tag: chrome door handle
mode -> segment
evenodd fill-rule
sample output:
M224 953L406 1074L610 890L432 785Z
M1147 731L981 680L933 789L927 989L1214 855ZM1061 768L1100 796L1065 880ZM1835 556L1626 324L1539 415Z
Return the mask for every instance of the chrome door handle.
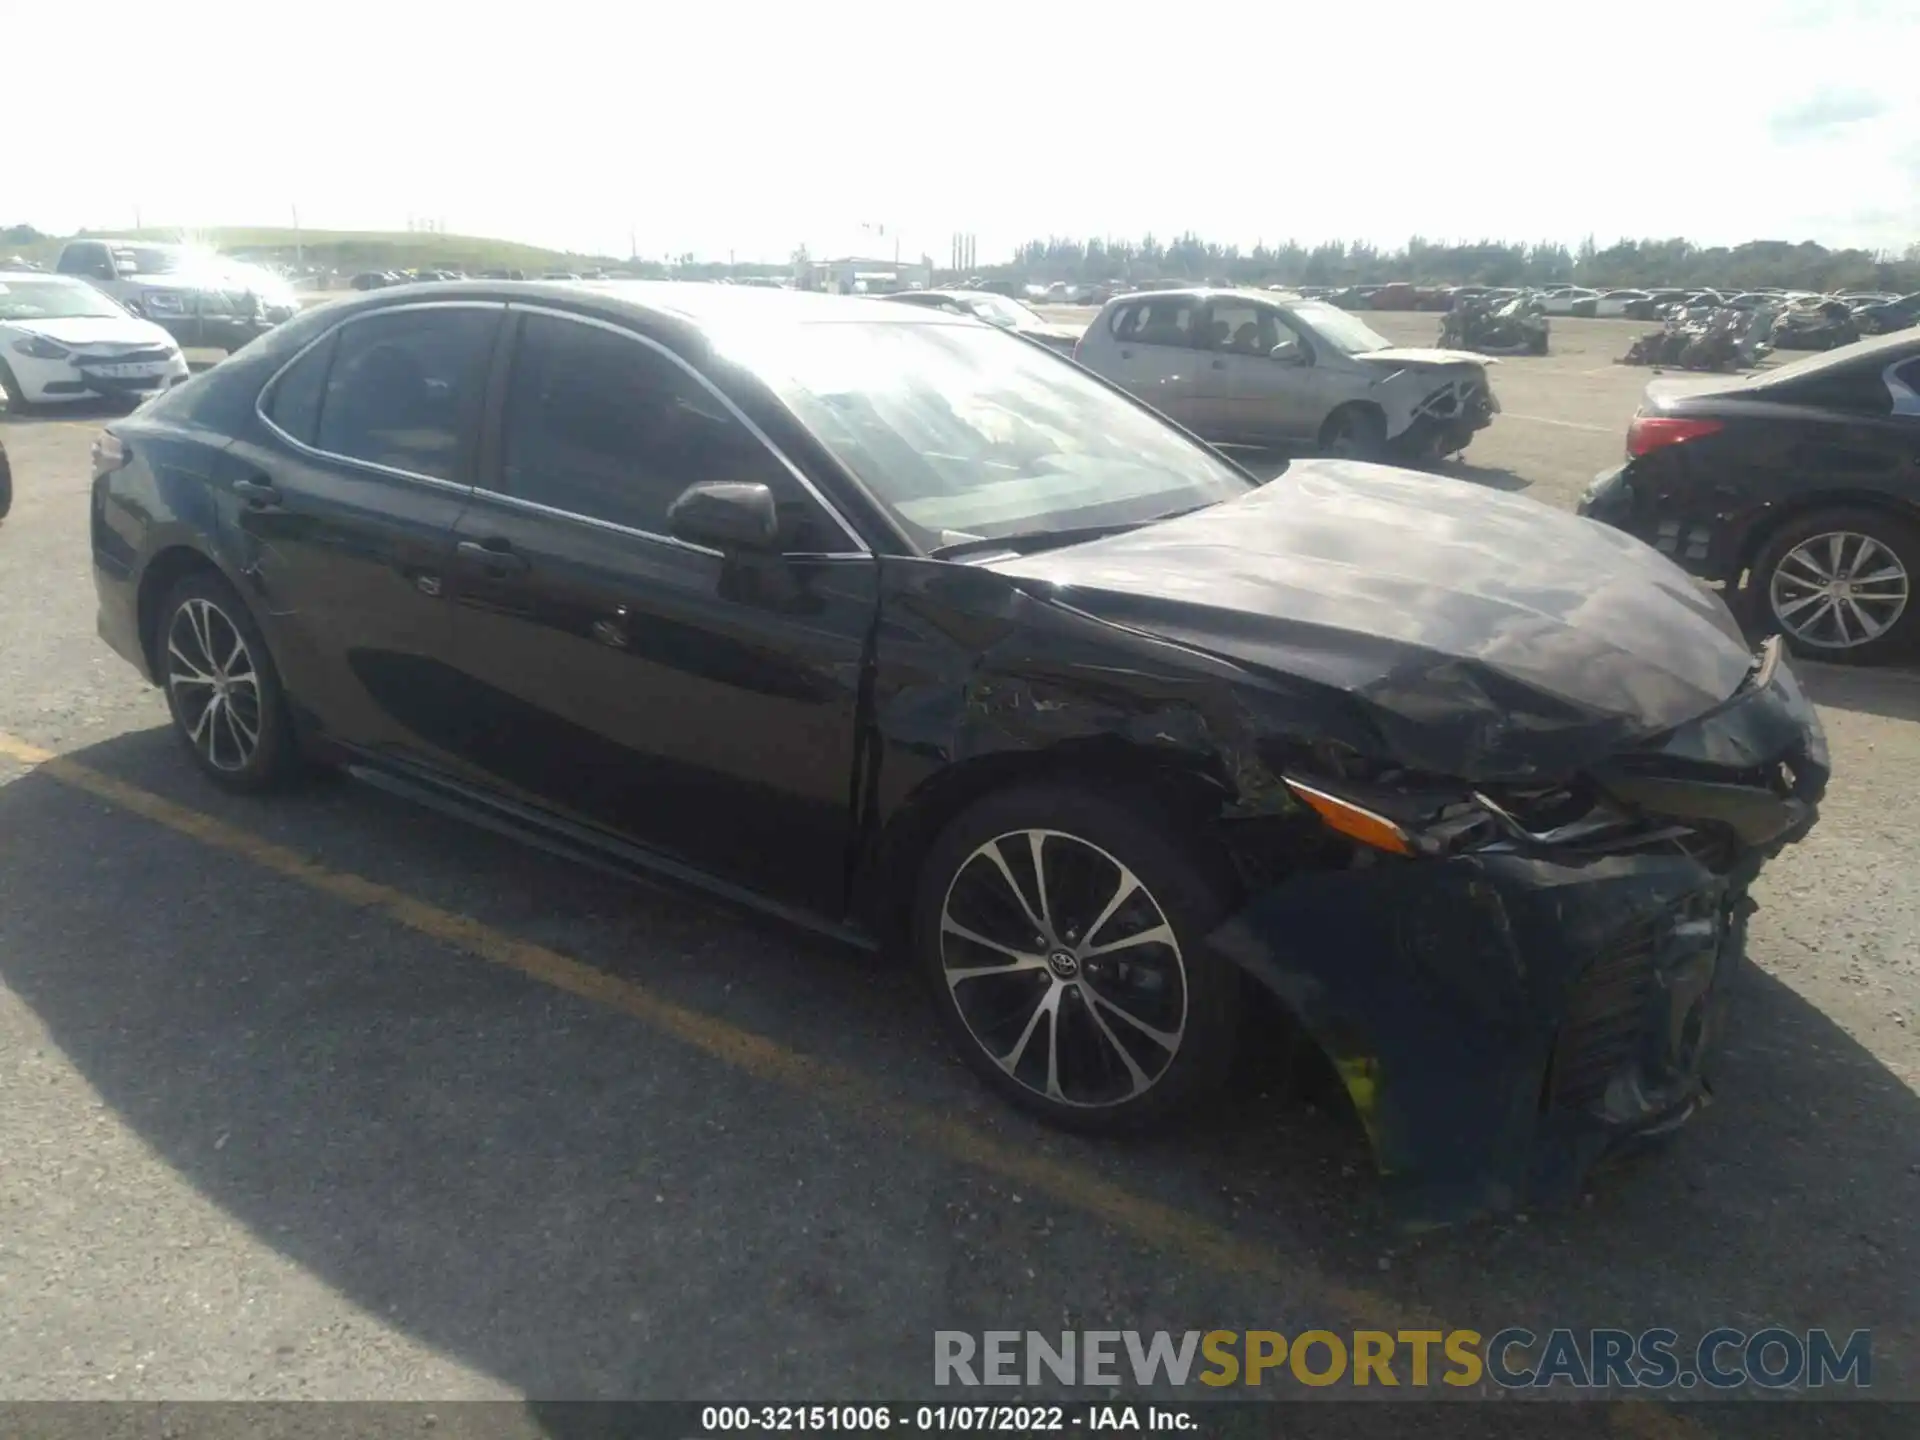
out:
M460 541L456 547L456 553L462 562L497 576L522 573L530 568L528 560L500 541L489 544L472 541Z

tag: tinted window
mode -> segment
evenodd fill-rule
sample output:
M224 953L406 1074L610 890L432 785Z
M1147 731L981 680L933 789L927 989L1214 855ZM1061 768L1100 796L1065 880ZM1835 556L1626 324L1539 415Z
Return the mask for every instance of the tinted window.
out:
M1920 397L1920 359L1911 359L1893 373L1893 378L1900 381L1915 397ZM1904 410L1912 414L1912 401L1908 400Z
M70 245L62 251L56 266L57 271L103 279L114 279L114 272L105 245Z
M314 445L331 360L340 331L332 332L285 371L273 385L265 401L265 412L274 425L286 434L308 445Z
M1887 414L1892 408L1892 399L1882 379L1882 366L1865 366L1853 364L1847 367L1815 371L1778 388L1790 403L1835 410L1855 414Z
M338 332L317 429L317 447L331 453L441 479L454 478L462 437L479 403L499 313L498 309L442 308L385 312L349 322Z
M1190 297L1164 297L1126 305L1118 311L1111 322L1112 332L1118 340L1129 343L1189 347L1192 343L1196 304Z
M504 420L503 482L508 493L556 509L655 534L668 534L666 511L689 485L712 480L768 483L780 500L790 500L797 487L771 452L730 414L721 401L676 362L635 338L592 325L536 314L526 316L514 357ZM793 548L819 548L819 544L792 540Z

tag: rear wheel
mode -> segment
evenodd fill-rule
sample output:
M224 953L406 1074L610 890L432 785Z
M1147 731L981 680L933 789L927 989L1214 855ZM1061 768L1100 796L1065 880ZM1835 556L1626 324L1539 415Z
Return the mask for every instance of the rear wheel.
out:
M202 772L224 788L245 792L265 790L284 782L299 769L298 751L278 675L264 639L244 602L217 573L202 569L180 579L164 600L155 633L155 672L162 680L176 734Z
M1920 609L1913 590L1920 573L1920 528L1903 518L1869 509L1835 509L1792 519L1768 541L1752 567L1750 598L1761 624L1784 635L1796 654L1841 663L1875 663L1913 651L1920 640Z
M1239 973L1205 948L1205 938L1229 911L1232 890L1221 871L1171 839L1175 828L1143 802L1137 807L1079 789L1034 785L991 794L960 815L935 842L922 867L915 895L914 950L943 1020L970 1067L1010 1101L1064 1128L1108 1133L1144 1129L1178 1114L1221 1084L1232 1061L1238 1011Z

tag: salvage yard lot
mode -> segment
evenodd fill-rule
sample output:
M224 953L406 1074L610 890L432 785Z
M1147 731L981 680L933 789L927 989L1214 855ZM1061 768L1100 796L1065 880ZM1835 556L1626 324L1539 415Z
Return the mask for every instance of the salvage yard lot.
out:
M174 750L160 699L95 640L87 552L87 449L101 417L0 419L19 493L0 535L0 1303L0 1398L606 1396L839 1400L929 1395L934 1330L1671 1327L1690 1337L1715 1326L1874 1329L1874 1393L1920 1398L1920 859L1920 678L1806 667L1834 749L1835 778L1823 825L1761 880L1749 972L1715 1103L1667 1152L1597 1178L1579 1206L1408 1239L1378 1223L1364 1150L1346 1118L1311 1107L1276 1066L1251 1065L1235 1100L1185 1134L1133 1144L1080 1142L1037 1128L988 1099L948 1052L906 975L689 899L601 877L342 781L267 803L216 794ZM1453 473L1567 508L1594 472L1615 462L1645 372L1612 365L1639 324L1556 320L1552 356L1504 361L1493 373L1504 410ZM1367 316L1396 342L1432 343L1438 315ZM1594 1422L1623 1434L1662 1433L1619 1413Z

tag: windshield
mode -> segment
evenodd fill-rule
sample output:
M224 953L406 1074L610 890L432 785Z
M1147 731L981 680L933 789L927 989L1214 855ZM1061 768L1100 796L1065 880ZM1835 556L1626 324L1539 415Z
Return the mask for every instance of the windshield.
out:
M1240 497L1255 486L1246 476L1147 412L1062 360L1002 334L949 324L808 323L754 334L735 353L758 348L761 371L801 419L925 550L981 539L1135 522Z
M1328 342L1349 354L1359 354L1391 348L1392 342L1349 313L1325 302L1305 301L1291 306L1292 312Z
M1030 328L1042 322L1039 314L1027 306L1009 298L991 294L963 296L962 304L983 320L1015 328Z
M87 284L48 277L28 279L10 278L0 279L0 322L53 319L125 317L126 312L102 293Z
M188 267L188 253L177 246L132 246L114 249L116 268L140 274L174 274Z

